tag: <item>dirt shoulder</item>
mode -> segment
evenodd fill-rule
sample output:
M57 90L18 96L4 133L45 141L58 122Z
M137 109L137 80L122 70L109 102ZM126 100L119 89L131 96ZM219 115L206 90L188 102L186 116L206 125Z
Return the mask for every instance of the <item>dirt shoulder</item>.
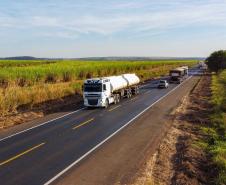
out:
M178 107L173 115L173 124L157 151L147 162L145 167L139 171L139 176L133 184L133 185L150 184L157 184L166 185L171 184L184 185L213 184L213 180L215 175L214 168L210 161L210 157L202 149L199 144L200 139L205 139L206 136L200 131L201 126L209 123L208 116L210 112L210 106L207 101L210 96L210 84L211 76L204 76L193 90L190 95L185 97L182 104Z
M65 115L72 112L82 108L82 97L79 95L75 94L64 98L50 101L35 105L31 108L24 106L26 107L20 107L20 108L17 113L4 117L0 117L0 138L3 138L8 136L22 131L49 121Z
M39 104L32 105L34 106L28 105L26 105L18 107L17 112L4 116L0 117L0 132L6 129L8 129L14 126L18 125L41 118L53 114L59 114L59 115L64 112L69 112L79 108L82 104L82 96L78 94L75 94L59 99L47 101Z
M185 83L164 99L156 104L130 125L115 136L101 147L94 152L92 154L70 170L53 184L64 184L71 185L69 184L90 185L131 184L139 177L141 168L143 170L152 155L155 153L158 148L160 143L165 136L172 124L172 115L169 114L178 106L185 95L193 89L199 78L195 77Z

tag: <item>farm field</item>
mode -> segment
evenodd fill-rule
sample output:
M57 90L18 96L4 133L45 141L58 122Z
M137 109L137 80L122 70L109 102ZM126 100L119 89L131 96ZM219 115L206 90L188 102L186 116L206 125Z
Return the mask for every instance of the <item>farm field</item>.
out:
M168 74L169 70L182 65L186 65L190 66L194 65L197 61L188 60L174 61L83 61L61 60L57 61L49 60L27 60L23 61L19 60L2 60L0 63L0 117L1 115L0 127L4 127L4 118L8 116L17 114L20 107L26 107L31 110L33 106L37 104L52 100L61 99L61 98L76 94L81 95L82 83L84 79L93 77L108 76L126 73L136 73L141 79L143 81L159 76Z

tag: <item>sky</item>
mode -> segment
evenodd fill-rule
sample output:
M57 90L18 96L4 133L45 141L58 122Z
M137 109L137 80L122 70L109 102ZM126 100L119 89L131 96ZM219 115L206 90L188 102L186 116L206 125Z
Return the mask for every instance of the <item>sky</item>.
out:
M0 0L0 57L17 56L56 57L63 57L67 58L78 57L124 56L163 57L206 57L215 50L226 49L226 0Z

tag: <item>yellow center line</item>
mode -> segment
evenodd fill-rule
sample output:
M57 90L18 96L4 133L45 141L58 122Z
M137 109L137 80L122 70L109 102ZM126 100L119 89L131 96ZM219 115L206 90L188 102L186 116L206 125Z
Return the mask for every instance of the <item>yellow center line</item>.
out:
M72 128L74 129L74 130L84 125L89 123L95 119L93 118L91 119L90 119Z
M120 105L117 106L107 111L109 111L110 112L122 106Z
M42 143L40 144L35 146L17 155L7 160L0 163L0 167L1 166L14 160L32 151L40 147L46 143Z

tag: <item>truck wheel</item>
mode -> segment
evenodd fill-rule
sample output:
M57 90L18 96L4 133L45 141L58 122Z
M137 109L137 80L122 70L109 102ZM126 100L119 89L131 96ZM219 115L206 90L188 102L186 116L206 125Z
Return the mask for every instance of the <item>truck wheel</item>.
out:
M105 108L108 108L109 104L108 98L105 103Z

